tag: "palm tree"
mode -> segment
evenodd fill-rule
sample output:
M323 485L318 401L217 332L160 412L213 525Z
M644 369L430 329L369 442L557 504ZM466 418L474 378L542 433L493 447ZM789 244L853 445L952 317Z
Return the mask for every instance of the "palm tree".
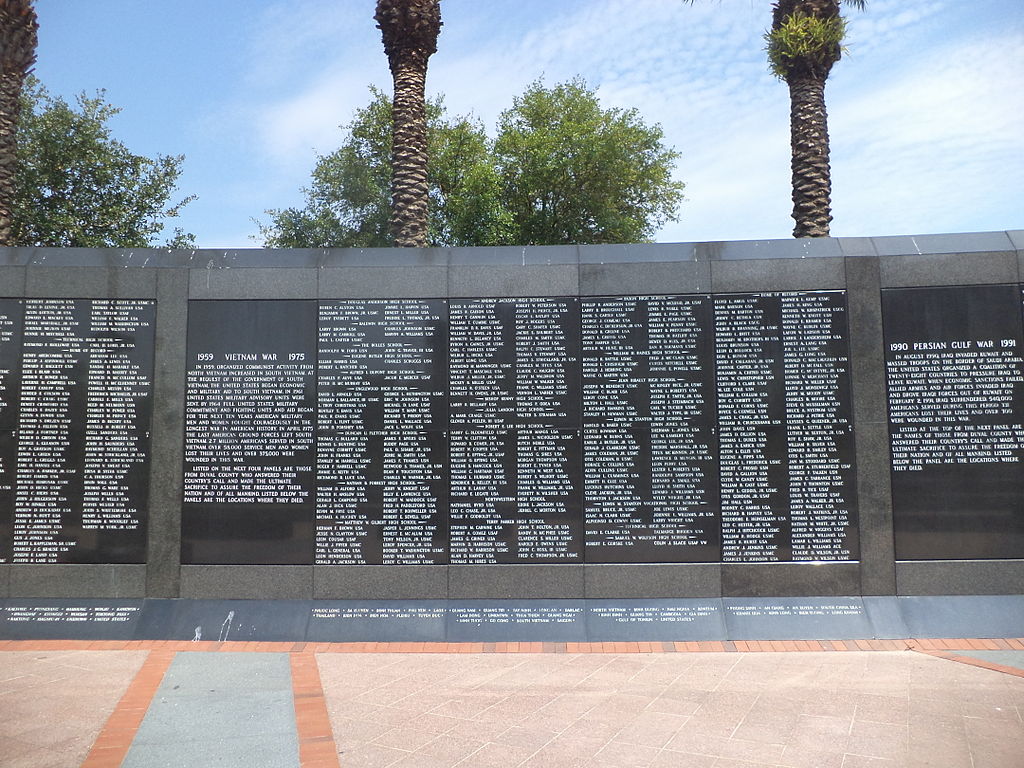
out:
M394 83L393 111L392 180L392 210L390 224L392 238L397 246L422 247L427 245L428 212L428 160L426 136L425 83L428 59L437 50L437 40L441 25L440 0L377 0L375 19L381 32Z
M831 217L831 187L827 117L824 95L825 83L833 65L840 59L846 23L840 12L840 0L779 0L773 4L773 24L765 36L770 66L774 74L788 84L791 103L791 158L794 237L828 237ZM845 0L849 4L863 10L865 0Z
M38 25L35 12L30 0L0 0L0 246L14 245L13 238L11 208L14 195L16 168L16 133L20 110L20 100L23 84L36 59L37 33Z

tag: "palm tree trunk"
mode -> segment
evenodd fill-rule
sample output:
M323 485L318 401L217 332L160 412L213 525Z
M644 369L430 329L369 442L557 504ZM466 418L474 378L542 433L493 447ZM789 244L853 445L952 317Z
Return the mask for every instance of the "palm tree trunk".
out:
M392 168L392 210L390 229L395 245L402 247L426 247L428 231L428 163L425 100L426 57L416 50L406 50L392 60L392 73L394 82Z
M15 189L15 183L17 163L16 148L16 132L20 108L20 96L23 77L13 72L0 74L0 246L15 246L13 231L12 208Z
M793 203L792 217L796 223L793 233L795 237L825 237L829 235L829 224L832 219L830 198L831 188L827 115L824 96L825 79L806 75L788 77L791 102L792 195Z
M16 146L16 133L21 105L20 98L23 84L36 59L38 21L31 0L0 0L0 246L14 246L12 213L17 165Z

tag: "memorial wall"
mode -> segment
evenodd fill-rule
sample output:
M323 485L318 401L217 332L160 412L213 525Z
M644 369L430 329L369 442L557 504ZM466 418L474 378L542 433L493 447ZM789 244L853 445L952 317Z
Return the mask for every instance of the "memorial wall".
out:
M1014 232L908 238L510 249L319 251L125 251L0 249L0 597L560 598L1021 593L1024 587L1024 239Z

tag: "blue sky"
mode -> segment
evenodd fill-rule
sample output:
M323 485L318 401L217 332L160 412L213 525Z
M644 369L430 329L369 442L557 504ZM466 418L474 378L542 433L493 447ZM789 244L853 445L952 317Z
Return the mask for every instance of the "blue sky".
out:
M36 0L41 39L36 74L51 92L67 97L104 88L108 101L124 110L111 122L116 136L138 154L185 154L179 196L198 195L176 223L195 234L199 246L217 248L257 247L255 218L266 220L264 209L299 205L317 154L335 149L354 110L367 102L370 83L390 91L390 77L373 16L374 0L177 0L172 3L132 0ZM549 85L580 75L597 90L603 105L638 109L645 120L662 124L668 142L682 154L676 175L688 185L679 221L662 228L660 242L785 238L790 236L788 90L767 72L761 36L770 19L770 0L698 0L692 7L674 0L442 0L444 27L428 75L428 92L444 94L450 114L476 113L488 128L527 84L542 76ZM849 10L848 54L835 66L826 91L830 117L833 178L833 236L857 236L1024 229L1024 2L1017 0L868 0L865 12Z

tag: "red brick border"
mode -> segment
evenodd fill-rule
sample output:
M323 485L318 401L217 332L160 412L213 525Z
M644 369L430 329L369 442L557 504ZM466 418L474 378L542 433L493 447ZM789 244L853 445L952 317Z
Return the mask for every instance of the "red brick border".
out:
M969 665L1024 678L1024 670L970 657L957 655L943 651L933 650L927 650L919 649L920 653L951 661ZM973 650L971 649L961 649L964 650ZM1011 650L1019 650L1015 648Z

